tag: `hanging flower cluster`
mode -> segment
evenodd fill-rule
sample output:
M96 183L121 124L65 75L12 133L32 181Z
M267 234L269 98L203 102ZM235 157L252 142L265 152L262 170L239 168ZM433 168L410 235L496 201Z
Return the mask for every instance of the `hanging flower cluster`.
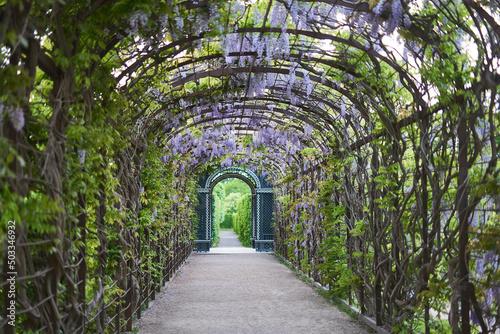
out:
M23 109L19 107L15 108L11 106L5 106L3 102L1 100L0 103L0 127L2 126L3 122L3 118L4 112L8 117L9 119L15 130L15 131L19 132L23 129L25 122L24 113Z
M221 167L229 167L235 164L243 164L270 174L269 165L273 161L277 162L283 174L287 166L291 167L294 163L295 156L299 154L301 150L305 148L304 141L310 140L313 135L313 126L305 124L303 133L280 129L275 123L267 121L263 123L252 110L229 108L235 118L228 117L229 112L225 109L225 118L213 119L212 117L217 116L222 105L212 105L212 111L203 116L211 120L204 122L200 120L201 115L194 116L193 121L200 121L196 126L180 131L166 142L167 154L161 159L165 162L174 161L179 164L178 168L182 173L189 167L193 167L219 161ZM237 137L236 133L235 124L245 125L253 129L252 136ZM181 155L184 159L172 159ZM241 122L234 121L239 118Z

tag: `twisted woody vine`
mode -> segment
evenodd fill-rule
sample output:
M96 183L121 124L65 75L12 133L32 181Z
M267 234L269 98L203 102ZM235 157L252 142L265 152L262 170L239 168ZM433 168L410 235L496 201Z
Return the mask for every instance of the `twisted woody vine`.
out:
M114 333L133 330L134 321L192 251L196 232L197 180L202 174L226 167L243 167L264 176L274 187L274 250L328 289L333 297L344 299L377 325L395 333L496 333L500 328L500 182L499 169L500 2L472 0L237 0L37 1L9 0L0 2L0 288L1 332L50 333Z

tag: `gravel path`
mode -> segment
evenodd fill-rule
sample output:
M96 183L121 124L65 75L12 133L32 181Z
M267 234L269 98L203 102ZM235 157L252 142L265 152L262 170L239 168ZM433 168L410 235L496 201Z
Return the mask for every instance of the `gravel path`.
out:
M303 282L289 269L278 261L274 254L266 253L248 253L248 249L231 244L232 252L217 252L217 248L208 253L193 253L181 269L179 274L168 284L166 289L158 295L155 304L145 312L143 318L136 324L141 334L186 333L256 333L260 334L325 333L359 334L368 332L360 325L339 311L322 297L310 286ZM223 245L234 242L225 240ZM238 250L245 251L238 254Z
M221 230L220 232L219 230L220 240L219 245L214 249L221 248L243 248L243 246L239 240L238 239L236 233L232 230Z

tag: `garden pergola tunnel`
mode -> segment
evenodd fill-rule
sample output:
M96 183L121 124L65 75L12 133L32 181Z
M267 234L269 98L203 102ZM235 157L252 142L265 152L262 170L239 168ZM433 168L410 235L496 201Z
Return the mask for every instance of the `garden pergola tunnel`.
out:
M261 196L273 197L273 230L254 240L268 250L272 233L274 251L374 321L377 326L396 332L494 333L500 328L499 227L500 186L499 145L500 23L499 2L466 0L267 0L7 1L0 4L0 221L1 331L6 332L116 332L132 330L134 321L192 251L210 238L208 218L205 222L205 240L195 234L205 191L198 182L223 170L252 171L264 187L255 187L256 204L260 189L268 189Z

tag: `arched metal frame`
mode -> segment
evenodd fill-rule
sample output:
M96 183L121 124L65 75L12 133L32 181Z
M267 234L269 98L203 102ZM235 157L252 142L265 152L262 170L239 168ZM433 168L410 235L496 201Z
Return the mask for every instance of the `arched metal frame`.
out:
M236 177L239 178L248 183L250 187L258 188L262 188L262 184L258 176L252 171L237 167L233 167L229 168L222 168L218 170L210 176L207 180L205 184L205 188L209 188L215 186L215 184L222 180L220 177L229 174L236 175L232 177Z
M274 205L274 201L273 188L264 181L262 177L258 177L252 170L236 167L219 169L208 177L205 176L200 178L199 183L202 187L198 188L198 197L199 201L197 209L199 220L197 234L197 240L195 240L195 251L201 251L208 252L212 244L212 214L213 210L212 205L212 192L215 185L224 179L229 178L237 178L248 184L252 193L252 227L251 246L258 251L273 251L274 235L273 221Z

